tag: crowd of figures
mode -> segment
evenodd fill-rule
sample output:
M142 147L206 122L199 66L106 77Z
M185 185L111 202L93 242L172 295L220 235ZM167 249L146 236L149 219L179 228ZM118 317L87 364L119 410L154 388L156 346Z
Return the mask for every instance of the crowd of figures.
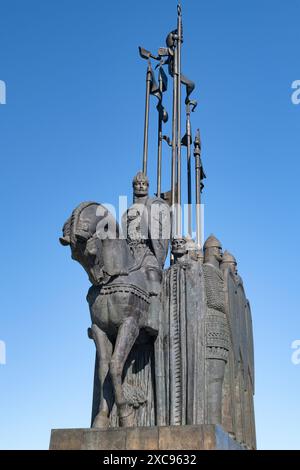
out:
M178 241L171 246L175 256L175 263L164 273L164 282L161 293L162 299L162 308L161 312L162 324L160 329L161 341L153 347L160 348L158 370L164 369L164 379L161 384L164 400L158 415L161 424L222 424L224 429L249 448L256 448L253 399L254 391L254 365L252 327L250 306L245 294L241 277L237 274L237 264L235 259L227 250L223 255L221 244L214 236L210 236L204 244L203 257L197 257L197 252L193 250L193 244L190 239L183 245L181 241L178 254Z
M254 390L254 364L251 313L235 258L228 251L222 252L221 243L213 236L208 237L202 251L189 236L171 239L171 267L164 269L170 243L169 237L151 235L151 226L143 224L153 205L169 206L161 198L148 196L149 181L140 171L133 180L134 198L133 204L124 215L122 223L127 236L121 238L119 226L108 211L100 204L90 202L80 204L64 225L61 243L71 247L72 257L84 267L92 284L87 297L90 309L92 324L88 334L96 346L96 357L92 421L92 426L98 428L125 426L154 426L200 424L219 424L239 442L252 449L256 447L253 400ZM106 221L106 237L99 237L97 227L105 215ZM159 217L158 224L160 234L164 233L164 217ZM117 236L109 236L110 227L117 228Z

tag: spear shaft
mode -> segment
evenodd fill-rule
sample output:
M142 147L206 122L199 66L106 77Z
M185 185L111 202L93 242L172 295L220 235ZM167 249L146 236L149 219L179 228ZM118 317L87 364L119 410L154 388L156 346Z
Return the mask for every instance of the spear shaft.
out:
M192 236L192 193L191 170L191 141L192 137L191 130L191 126L190 115L191 113L189 101L186 105L186 134L187 142L186 140L187 152L187 178L188 200L188 233L191 238Z
M172 156L171 179L171 196L172 218L172 238L175 236L174 232L176 229L176 212L175 208L176 196L176 180L177 146L177 95L178 91L177 82L178 78L177 67L177 55L174 49L174 61L173 84L173 102L172 125Z
M181 237L182 232L181 209L181 55L182 33L182 24L181 7L179 3L178 7L177 30L177 46L176 50L177 60L177 100L177 205L177 223L176 236Z
M201 227L201 173L202 169L201 160L201 145L200 132L198 128L194 143L195 170L195 174L196 196L196 243L199 250L202 246L201 245L202 240Z
M149 121L149 106L150 92L152 77L152 71L150 62L149 60L146 75L146 90L145 111L144 132L144 137L143 158L143 172L146 176L147 172L148 150L148 143Z
M162 126L163 118L161 109L159 109L158 112L158 147L157 168L157 197L161 197L161 171L162 151L162 139L163 141ZM163 89L163 81L161 73L159 73L159 89L162 97Z

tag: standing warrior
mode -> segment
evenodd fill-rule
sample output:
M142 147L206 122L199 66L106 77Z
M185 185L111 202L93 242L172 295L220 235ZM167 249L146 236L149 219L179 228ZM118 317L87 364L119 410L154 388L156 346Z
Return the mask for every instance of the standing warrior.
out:
M149 181L147 176L142 172L138 172L134 178L132 183L133 187L133 204L122 217L123 232L127 234L127 242L134 257L138 265L142 267L150 296L158 296L161 284L163 267L167 256L170 236L169 208L165 201L157 197L151 198L148 196L149 186Z
M207 305L207 310L205 326L206 355L207 391L207 422L210 424L220 424L222 421L222 390L226 364L228 359L229 343L229 330L226 315L225 303L224 280L220 265L222 258L222 247L220 242L212 234L204 244L204 261L203 268Z
M230 253L225 250L221 266L225 283L225 290L226 308L231 330L232 345L234 354L229 361L229 367L234 371L234 384L230 387L234 390L235 431L236 437L239 442L243 442L251 449L256 448L255 425L254 408L253 404L254 386L254 362L252 322L250 305L245 293L242 279L238 272L236 258Z

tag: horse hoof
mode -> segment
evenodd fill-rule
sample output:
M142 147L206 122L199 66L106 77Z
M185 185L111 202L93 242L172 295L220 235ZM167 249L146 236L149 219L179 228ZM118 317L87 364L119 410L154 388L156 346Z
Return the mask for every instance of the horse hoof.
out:
M107 429L109 425L109 420L107 416L99 413L95 418L92 425L92 428L103 429Z

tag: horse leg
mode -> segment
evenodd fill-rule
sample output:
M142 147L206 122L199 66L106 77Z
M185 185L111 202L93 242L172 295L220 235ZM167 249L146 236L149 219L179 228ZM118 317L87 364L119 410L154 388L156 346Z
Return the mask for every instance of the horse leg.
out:
M93 324L90 330L90 334L95 343L99 364L98 375L100 383L100 388L101 392L99 408L98 413L95 418L92 425L93 428L107 428L109 423L109 406L107 400L105 396L105 382L109 377L109 365L112 355L112 345L106 334L95 324Z
M110 364L110 371L114 388L115 398L119 416L119 424L123 427L129 427L133 425L133 419L134 417L133 410L129 410L122 388L122 375L125 363L132 348L139 334L139 327L135 317L127 317L119 328L114 351Z

